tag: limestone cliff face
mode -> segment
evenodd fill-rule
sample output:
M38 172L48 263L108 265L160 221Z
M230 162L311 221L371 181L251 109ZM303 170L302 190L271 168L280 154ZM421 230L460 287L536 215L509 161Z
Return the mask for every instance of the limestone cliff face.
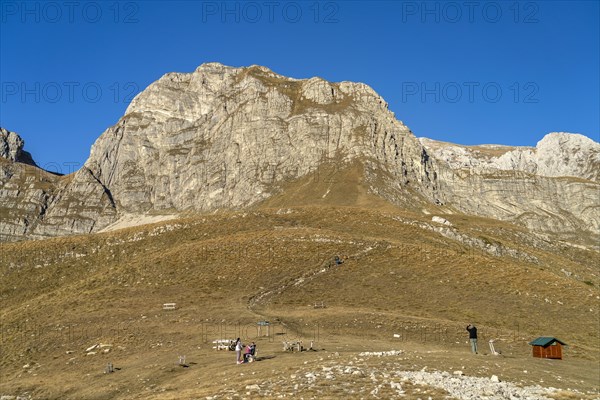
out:
M568 235L593 234L599 223L597 199L593 191L598 189L597 142L571 141L572 135L561 134L549 147L562 146L561 161L557 163L551 152L528 149L494 149L490 154L506 159L491 161L492 156L478 157L468 154L461 158L449 154L446 146L419 140L388 110L386 102L367 85L352 82L331 83L318 78L299 80L283 77L263 67L234 68L209 62L192 73L172 73L164 76L136 97L118 123L103 133L92 147L90 156L81 171L51 182L43 214L31 208L28 225L0 238L39 237L98 231L125 215L244 208L268 198L296 179L311 173L327 162L343 165L359 162L364 168L365 181L371 191L397 204L423 208L428 204L452 212L463 212L514 221L534 229ZM6 194L1 197L4 208L10 210L15 200ZM2 190L18 181L9 179L2 182ZM577 178L556 178L567 171ZM16 159L4 156L10 165L16 165Z
M526 226L535 232L558 233L565 239L578 241L582 236L592 243L597 240L600 227L600 144L582 135L563 133L549 133L534 148L491 145L463 146L420 138L428 152L446 166L440 175L446 199L462 212L516 222Z
M450 168L457 169L467 168L476 173L486 173L499 170L508 171L519 171L546 177L573 177L600 182L600 144L581 134L562 133L550 133L537 143L536 147L515 147L495 145L464 146L436 141L425 138L419 138L421 142L433 156L449 164Z
M39 226L34 233L45 234L73 229L66 205L76 203L78 207L90 206L83 216L87 223L78 227L77 232L98 229L120 214L192 210L201 211L245 207L272 195L277 184L306 175L327 159L335 159L341 162L359 157L377 161L402 182L423 182L414 187L432 197L436 182L421 177L432 167L430 162L422 158L422 146L404 125L394 118L383 99L366 85L347 82L333 84L317 78L301 81L282 77L263 67L233 68L217 64L205 64L190 74L168 73L135 98L120 121L101 135L92 148L90 157L46 218L53 227ZM91 217L92 209L103 209L102 223Z
M36 167L31 155L23 150L24 142L16 133L0 128L0 240L15 240L27 236L31 228L45 213L57 190L59 179L56 175L46 172Z

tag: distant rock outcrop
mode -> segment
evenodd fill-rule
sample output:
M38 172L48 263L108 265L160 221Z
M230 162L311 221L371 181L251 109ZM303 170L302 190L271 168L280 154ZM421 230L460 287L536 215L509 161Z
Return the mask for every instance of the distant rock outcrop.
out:
M548 177L574 177L600 182L600 144L585 136L578 134L564 133L550 133L537 143L537 147L516 147L492 145L464 146L436 141L425 138L420 138L421 142L433 156L446 162L454 169L468 168L478 173L483 173L495 170L526 172L530 174Z
M16 133L0 128L0 240L13 240L31 237L31 229L43 219L47 209L59 190L59 177L36 167L31 155L23 150L24 142Z
M444 184L447 200L462 212L515 222L526 226L533 231L541 233L559 233L566 240L593 242L597 240L600 229L600 144L580 134L550 133L540 140L535 148L492 145L464 146L421 138L421 142L432 156L450 168L439 175Z
M31 154L23 150L24 142L22 138L17 134L0 127L0 157L1 157L14 162L18 162L31 165L36 166Z
M44 209L27 208L27 224L9 218L10 234L0 232L2 240L97 232L125 216L245 208L265 200L328 163L342 169L348 164L361 165L361 172L350 185L362 185L370 192L398 205L418 211L429 208L440 214L461 212L515 222L536 231L554 233L571 240L585 241L597 234L600 226L600 210L598 206L598 143L579 135L551 134L544 138L535 149L500 146L465 147L418 139L388 110L386 102L366 84L347 82L333 83L317 78L298 80L279 75L264 67L234 68L211 62L198 67L193 73L169 73L152 84L132 101L124 116L98 138L84 167L72 175L48 181ZM1 182L0 199L6 211L18 206L17 199L29 196L30 186L6 173ZM13 162L18 160L19 140L11 139L5 152Z

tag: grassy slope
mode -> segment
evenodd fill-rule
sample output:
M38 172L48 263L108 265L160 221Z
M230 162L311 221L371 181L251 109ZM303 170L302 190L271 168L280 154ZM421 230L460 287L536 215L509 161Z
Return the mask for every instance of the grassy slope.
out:
M278 352L281 338L315 340L320 347L344 351L402 346L420 351L439 349L450 353L429 361L459 368L465 354L464 326L469 321L478 324L483 342L494 337L505 354L505 373L511 378L524 364L552 376L556 372L531 360L526 342L539 335L554 335L571 345L563 373L570 387L593 388L599 386L593 371L598 359L598 299L600 283L593 263L597 253L536 241L520 228L495 221L458 215L447 216L461 233L523 251L538 258L537 264L511 257L494 257L417 226L430 220L430 216L400 210L369 194L362 184L348 184L361 178L355 169L344 170L346 179L309 185L300 180L254 210L200 216L108 233L1 245L0 319L1 323L0 394L32 391L41 398L169 398L166 393L182 389L188 397L220 391L220 383L233 369L229 355L211 351L211 339L237 336L256 339L256 320L267 319L274 323L274 337L259 340L260 347L276 357L255 367L266 377L296 366L298 360ZM197 361L192 376L173 365L182 353ZM95 343L112 343L111 353L86 356L83 350ZM109 360L124 368L108 382L101 372ZM177 311L160 310L163 302L177 302ZM335 254L347 258L341 267L330 263ZM402 335L396 344L388 343L394 332ZM315 302L323 302L327 308L314 309Z

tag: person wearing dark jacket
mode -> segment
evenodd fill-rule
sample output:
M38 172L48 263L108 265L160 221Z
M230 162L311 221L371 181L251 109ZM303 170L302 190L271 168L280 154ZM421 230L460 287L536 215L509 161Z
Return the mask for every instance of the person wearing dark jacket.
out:
M477 349L477 329L474 325L470 324L466 327L466 329L469 333L469 338L471 346L472 353L477 354L478 354Z

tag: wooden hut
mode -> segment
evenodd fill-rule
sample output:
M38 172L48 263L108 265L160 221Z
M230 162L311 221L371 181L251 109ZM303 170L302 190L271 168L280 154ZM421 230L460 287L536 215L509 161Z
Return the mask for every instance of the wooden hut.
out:
M532 345L532 353L533 357L541 358L558 359L562 359L562 346L566 345L565 343L556 338L552 337L539 337L528 344Z

